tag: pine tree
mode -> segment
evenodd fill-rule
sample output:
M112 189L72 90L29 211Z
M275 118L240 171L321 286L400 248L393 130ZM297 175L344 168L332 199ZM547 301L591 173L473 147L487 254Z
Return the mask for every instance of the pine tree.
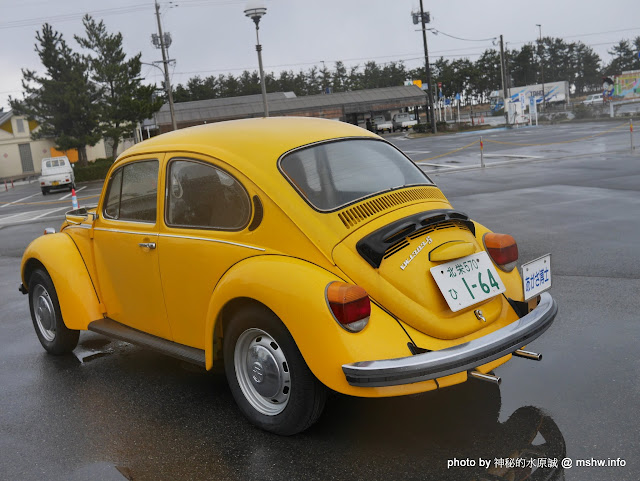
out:
M41 126L32 133L32 138L55 138L56 147L61 150L78 149L79 165L87 165L86 145L94 146L100 138L99 121L97 103L99 96L96 88L89 78L87 60L69 48L61 34L46 23L36 35L37 44L35 48L45 69L45 75L40 75L32 70L22 69L24 94L24 100L10 98L10 105L17 114L26 115L29 120L36 120Z
M108 34L103 21L97 23L90 15L85 15L83 22L85 29L86 38L75 36L76 41L83 47L91 51L93 55L87 58L92 70L92 78L100 89L101 97L99 105L100 125L105 140L110 141L115 156L119 144L123 139L131 136L137 123L150 117L162 107L163 100L153 98L155 86L142 85L140 76L141 68L141 53L127 60L122 45L122 33Z

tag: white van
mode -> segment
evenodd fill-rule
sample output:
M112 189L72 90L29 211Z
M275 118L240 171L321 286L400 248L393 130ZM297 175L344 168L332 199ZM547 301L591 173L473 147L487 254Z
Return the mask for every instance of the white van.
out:
M71 191L75 186L75 179L73 169L69 160L66 156L55 157L42 159L42 172L39 178L40 186L44 196L52 189L67 188Z
M604 102L602 93L598 94L589 95L583 102L583 104L588 105L598 104L602 104Z

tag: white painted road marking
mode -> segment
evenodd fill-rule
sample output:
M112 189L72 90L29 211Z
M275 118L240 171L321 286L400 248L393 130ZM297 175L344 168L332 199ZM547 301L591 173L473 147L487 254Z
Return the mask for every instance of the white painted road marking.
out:
M36 193L38 194L35 194L13 201L6 204L1 205L0 208L3 208L13 204L15 204L36 196L41 194L40 193Z
M69 193L59 199L62 200L69 198L72 194L73 193ZM76 190L76 194L84 189L88 188L86 187L88 186L83 186Z

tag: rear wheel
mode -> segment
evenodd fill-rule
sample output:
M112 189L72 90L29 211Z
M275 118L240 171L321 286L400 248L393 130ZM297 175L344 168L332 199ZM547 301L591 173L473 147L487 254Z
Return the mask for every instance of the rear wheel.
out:
M41 189L42 193L42 195L46 195L48 193L48 189L46 187L42 187Z
M323 409L326 397L326 389L314 376L309 369L288 330L276 316L265 308L252 307L238 313L231 319L224 335L224 359L226 375L233 395L242 413L255 425L265 430L282 435L292 435L305 430L317 420Z
M44 269L36 269L29 279L29 299L31 315L34 327L41 344L48 353L55 355L61 355L71 352L77 345L80 331L68 329L64 323L61 312L56 291L49 274Z

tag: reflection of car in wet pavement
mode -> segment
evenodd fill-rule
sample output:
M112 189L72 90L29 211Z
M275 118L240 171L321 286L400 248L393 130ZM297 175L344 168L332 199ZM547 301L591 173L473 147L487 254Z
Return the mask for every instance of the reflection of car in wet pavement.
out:
M501 394L497 386L480 382L470 382L446 389L404 398L361 400L341 397L330 404L324 421L314 427L312 433L316 440L329 443L333 439L350 439L357 435L359 448L368 457L392 457L396 468L403 463L412 466L413 472L420 470L422 479L466 481L480 480L499 481L562 481L564 472L560 463L567 453L564 436L552 418L541 409L531 406L518 407L504 422L500 422ZM352 470L354 478L359 478L359 469L355 464ZM490 460L489 467L480 465L479 459ZM388 439L394 439L393 447L389 446Z
M90 330L159 351L207 369L224 364L232 393L244 415L258 427L281 434L292 434L308 428L321 414L328 389L358 397L386 397L414 394L466 382L470 376L499 383L491 371L516 356L534 358L538 355L520 350L550 327L558 311L554 299L543 291L551 285L547 256L523 267L523 277L515 267L519 251L512 236L495 233L454 209L430 178L397 149L372 133L344 123L318 119L269 118L221 123L181 130L150 139L127 150L112 166L98 207L69 212L60 233L43 236L32 242L23 255L21 292L28 293L33 323L41 344L50 354L65 354L76 348L80 330Z

